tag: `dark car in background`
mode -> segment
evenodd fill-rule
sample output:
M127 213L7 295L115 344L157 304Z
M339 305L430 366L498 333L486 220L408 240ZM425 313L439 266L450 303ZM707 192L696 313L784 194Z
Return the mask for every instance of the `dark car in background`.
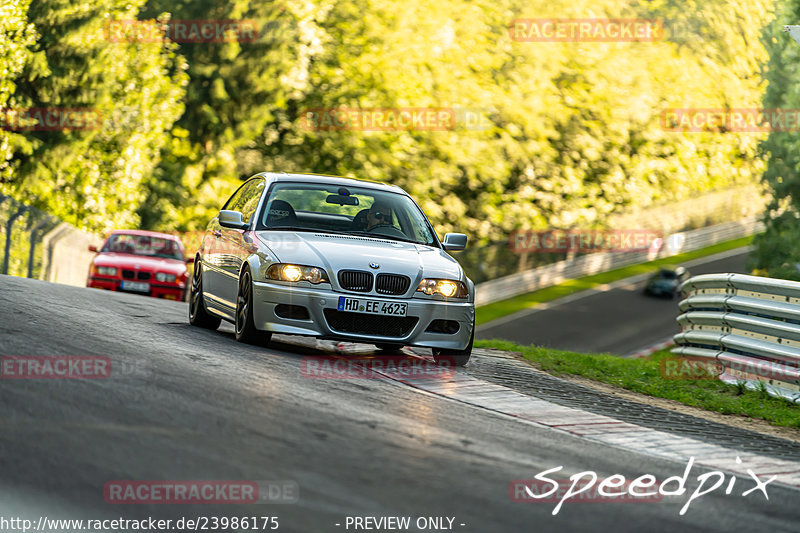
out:
M93 246L88 249L97 253L92 262L87 282L87 287L135 293L155 297L176 300L184 300L187 282L187 272L184 248L179 238L168 234L138 230L116 230L110 234L100 250Z
M689 271L683 267L679 266L663 266L660 270L650 277L645 286L644 292L648 295L655 296L675 298L680 294L680 288L683 282L690 277Z

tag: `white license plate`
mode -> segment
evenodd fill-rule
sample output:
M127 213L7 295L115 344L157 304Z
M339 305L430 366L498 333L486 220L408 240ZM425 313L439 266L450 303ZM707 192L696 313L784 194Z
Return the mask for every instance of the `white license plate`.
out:
M122 281L121 288L123 290L139 292L150 292L150 287L149 283L142 282L126 281Z
M401 302L389 302L373 300L366 300L354 298L349 298L341 296L338 301L338 310L343 311L364 313L378 315L401 316L406 316L407 308L407 303Z

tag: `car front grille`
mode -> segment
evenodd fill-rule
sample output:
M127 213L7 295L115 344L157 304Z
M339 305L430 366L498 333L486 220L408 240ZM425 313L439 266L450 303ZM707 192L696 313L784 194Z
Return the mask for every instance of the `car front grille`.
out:
M371 292L373 281L373 276L371 272L348 270L344 270L338 272L338 279L341 287L346 290L361 292Z
M381 294L396 295L401 295L406 293L410 285L410 278L406 276L395 274L382 274L377 275L376 282L376 292Z
M136 271L129 269L122 269L122 278L131 280L135 279L145 281L149 280L151 277L151 273L142 271Z
M403 337L409 334L418 321L418 317L396 317L341 311L333 309L324 309L324 314L329 326L333 330L345 333L349 333L387 337Z

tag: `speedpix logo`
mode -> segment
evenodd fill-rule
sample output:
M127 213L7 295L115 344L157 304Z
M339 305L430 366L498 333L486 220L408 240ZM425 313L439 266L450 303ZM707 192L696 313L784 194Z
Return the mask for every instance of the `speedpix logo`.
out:
M659 482L654 475L646 474L629 481L621 473L600 479L595 471L578 472L566 479L554 479L548 476L562 470L563 465L540 472L531 480L514 480L509 485L509 496L512 501L524 503L556 503L551 515L557 515L568 500L574 502L634 502L649 503L661 501L664 496L681 496L687 493L687 486L695 459L691 456L682 476L673 476ZM732 495L737 479L733 474L727 479L726 474L720 471L712 471L696 475L697 486L678 513L683 516L694 501L725 486L724 490L726 495ZM775 475L763 480L748 467L747 471L753 483L750 488L741 492L743 498L759 490L768 501L767 485L777 479ZM742 464L741 459L736 456L736 464Z

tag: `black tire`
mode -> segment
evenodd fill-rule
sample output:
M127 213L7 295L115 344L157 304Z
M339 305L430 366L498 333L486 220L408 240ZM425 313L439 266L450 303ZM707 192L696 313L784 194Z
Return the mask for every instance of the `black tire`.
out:
M269 341L271 337L271 333L259 330L255 327L253 317L253 288L251 276L249 269L245 268L242 272L240 276L235 319L235 332L237 341L258 346L265 346Z
M379 343L375 345L379 350L383 352L396 353L400 353L404 345L395 343Z
M475 324L473 319L473 324L471 336L468 345L462 350L458 350L442 349L436 348L432 350L434 360L438 364L450 365L458 367L462 367L466 365L470 359L474 341Z
M189 292L189 321L191 325L208 329L215 330L218 328L221 322L221 318L210 314L206 309L203 297L202 282L202 270L199 257L195 259L191 286Z

